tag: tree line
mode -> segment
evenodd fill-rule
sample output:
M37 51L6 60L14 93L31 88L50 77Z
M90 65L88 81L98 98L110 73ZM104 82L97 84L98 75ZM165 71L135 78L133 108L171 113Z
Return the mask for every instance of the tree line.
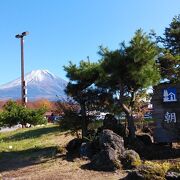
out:
M28 123L36 125L37 124L45 123L44 114L47 109L55 109L56 113L64 114L64 121L61 122L65 127L67 124L66 119L70 125L71 124L70 128L73 130L77 128L81 128L83 137L87 137L88 125L90 121L90 117L89 112L97 111L102 112L107 112L116 115L125 112L128 124L129 136L132 140L135 136L134 113L139 110L139 107L144 105L142 99L148 96L146 92L147 88L163 82L170 83L177 83L180 79L180 15L174 17L169 26L165 28L163 36L159 36L153 31L146 33L141 29L137 30L132 38L128 43L122 42L117 50L111 50L106 47L100 46L98 52L100 59L96 62L91 62L90 59L80 61L78 65L74 64L71 62L66 66L64 66L69 82L65 91L72 98L69 104L58 102L55 105L46 100L42 100L29 105L36 109L26 108L13 101L9 101L3 106L3 110L0 114L0 126L6 125L11 126L20 123L24 125ZM44 108L37 108L41 106L42 104ZM74 106L74 101L78 104Z
M98 53L100 57L98 62L91 62L89 59L80 61L78 65L69 62L64 68L66 75L69 80L66 90L66 93L74 99L80 106L81 111L80 112L81 118L82 136L86 138L88 129L89 117L87 112L95 110L108 112L113 114L117 114L121 112L125 112L128 124L129 137L133 139L135 138L135 129L133 113L135 112L137 102L145 95L148 87L157 85L162 82L171 83L177 83L180 79L180 15L174 17L169 26L165 28L163 36L159 36L153 31L146 33L141 29L137 30L132 38L128 43L122 42L117 50L111 50L106 47L100 46Z

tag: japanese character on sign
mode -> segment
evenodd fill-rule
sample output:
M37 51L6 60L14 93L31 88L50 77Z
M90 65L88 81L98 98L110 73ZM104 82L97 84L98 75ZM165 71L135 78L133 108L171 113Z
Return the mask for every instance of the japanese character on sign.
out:
M166 112L164 121L168 123L172 123L170 122L176 123L176 113L174 112L172 113Z

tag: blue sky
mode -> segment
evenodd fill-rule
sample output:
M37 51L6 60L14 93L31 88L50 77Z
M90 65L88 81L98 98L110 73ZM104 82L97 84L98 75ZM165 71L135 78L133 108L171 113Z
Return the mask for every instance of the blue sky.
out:
M119 43L124 41L128 42L138 28L144 29L148 33L150 29L154 29L159 35L163 34L164 28L168 26L174 16L180 13L180 0L25 0L1 0L0 5L0 84L6 83L20 76L20 44L19 40L15 38L15 35L24 31L29 31L30 33L25 39L25 73L38 69L47 69L57 75L65 79L65 73L63 69L63 65L67 65L69 61L76 63L83 59L87 59L88 55L91 61L96 61L100 58L97 54L99 44L100 45L108 46L111 49L115 49L119 47Z

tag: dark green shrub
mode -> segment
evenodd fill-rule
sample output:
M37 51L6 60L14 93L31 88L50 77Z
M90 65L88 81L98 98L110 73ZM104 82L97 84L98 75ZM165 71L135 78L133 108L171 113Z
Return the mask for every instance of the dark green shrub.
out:
M63 129L67 130L71 130L71 132L76 134L78 138L80 138L79 135L78 131L81 129L82 119L79 112L79 107L75 105L71 104L58 102L58 107L60 112L61 110L62 116L62 117L60 121L59 122L60 127Z
M35 110L26 108L21 105L18 104L14 101L9 101L3 106L3 110L1 114L0 115L0 119L1 125L6 125L10 127L14 125L21 124L24 126L28 123L32 125L43 124L47 123L47 121L44 117L45 110L46 109L42 108Z

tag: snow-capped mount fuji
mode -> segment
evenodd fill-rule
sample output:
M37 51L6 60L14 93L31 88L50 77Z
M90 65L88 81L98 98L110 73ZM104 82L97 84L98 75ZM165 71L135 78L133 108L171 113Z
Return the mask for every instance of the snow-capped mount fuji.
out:
M61 78L53 74L47 70L34 70L29 73L25 75L25 81L27 84L27 96L29 100L45 99L52 100L57 100L59 99L64 100L68 99L64 91L67 85L67 82ZM0 86L0 99L20 99L21 97L21 78L19 78L6 84Z

